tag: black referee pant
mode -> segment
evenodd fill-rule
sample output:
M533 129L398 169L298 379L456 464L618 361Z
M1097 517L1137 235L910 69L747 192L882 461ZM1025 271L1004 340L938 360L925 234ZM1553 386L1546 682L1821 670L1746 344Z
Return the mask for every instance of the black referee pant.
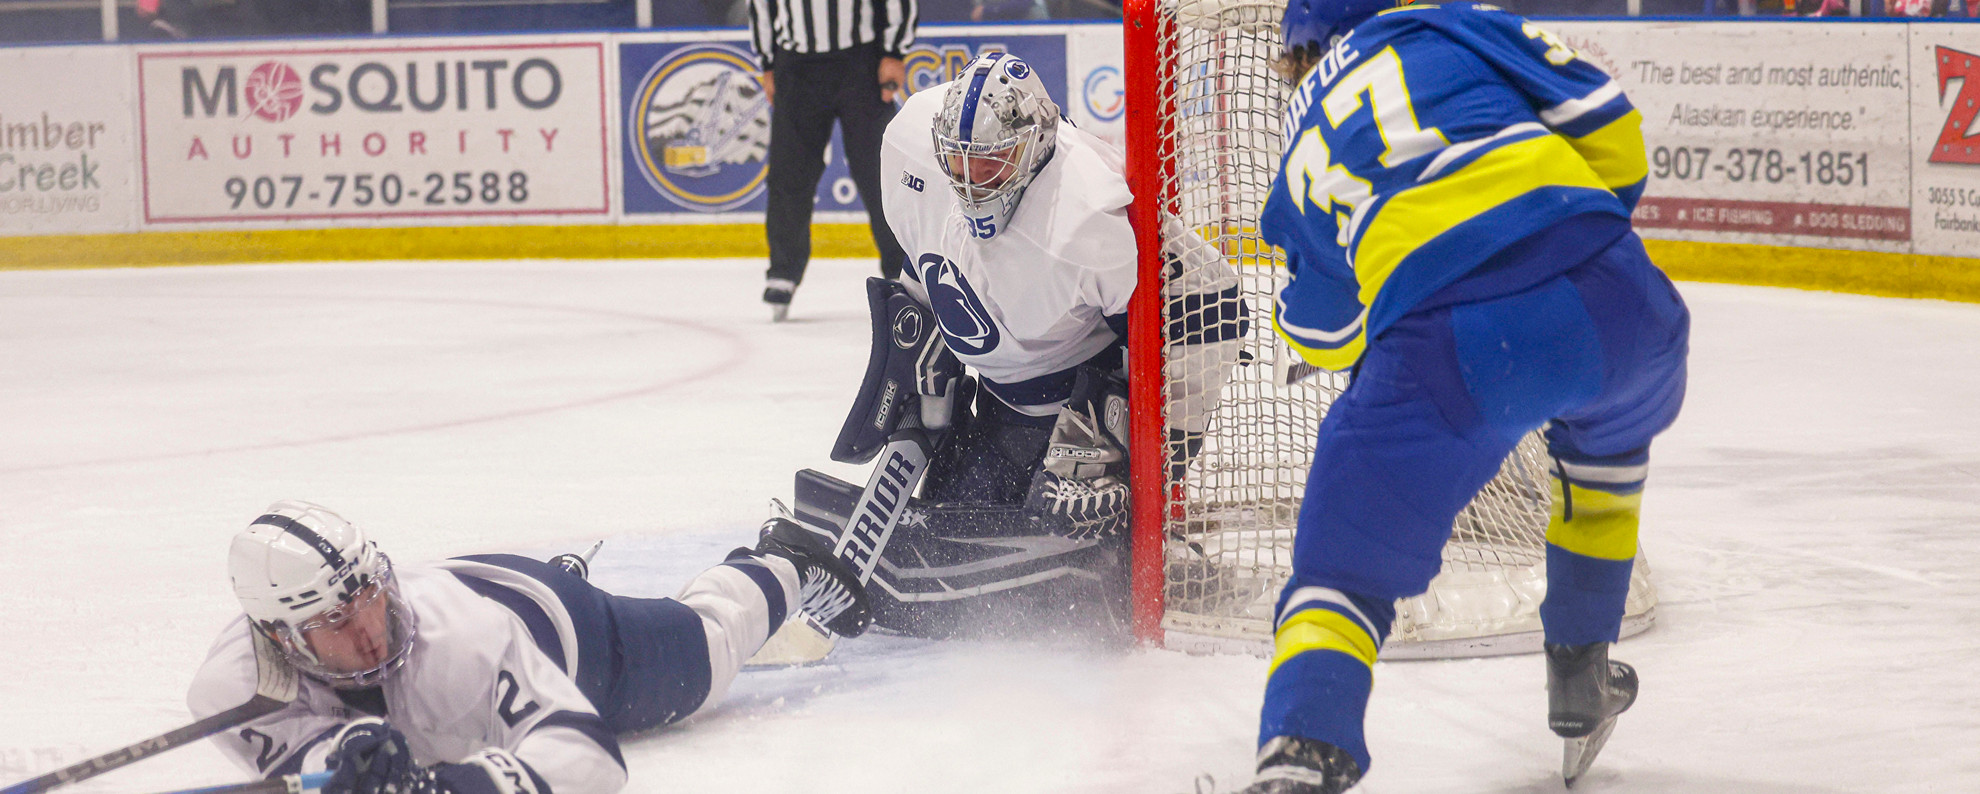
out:
M814 200L834 119L841 125L849 170L867 214L884 277L896 278L906 258L885 220L881 204L879 165L883 133L895 114L895 105L882 101L876 75L881 53L878 43L822 54L796 53L778 49L774 61L775 94L772 114L767 189L766 231L771 260L765 278L800 283L811 255L811 222Z

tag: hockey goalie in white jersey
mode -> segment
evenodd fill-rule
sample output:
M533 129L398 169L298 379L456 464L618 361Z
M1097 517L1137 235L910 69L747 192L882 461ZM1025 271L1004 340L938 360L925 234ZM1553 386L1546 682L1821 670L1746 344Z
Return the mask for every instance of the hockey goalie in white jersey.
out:
M195 678L187 701L198 718L244 703L255 693L257 663L289 664L303 675L299 696L283 709L214 738L226 755L252 774L266 777L331 770L325 794L604 794L618 791L628 780L616 735L675 722L718 700L747 660L793 609L803 609L843 636L863 632L869 616L856 575L789 522L772 519L754 549L737 549L726 562L696 577L674 600L614 596L588 584L580 557L560 565L512 555L471 556L398 569L357 527L318 505L287 500L273 505L233 540L228 569L245 614L223 631Z
M1137 255L1122 153L1066 121L1029 64L1009 53L989 53L966 65L955 81L916 92L887 127L882 153L885 216L908 256L901 282L869 281L875 344L861 392L833 451L834 460L863 463L902 432L926 439L926 475L918 496L905 505L869 587L877 626L928 636L1051 631L1058 624L1119 630L1124 624L1127 573L1126 396L1123 366L1129 302L1137 283ZM1186 260L1197 281L1166 285L1167 320L1182 344L1169 350L1171 437L1183 451L1202 435L1248 322L1232 267L1171 218L1169 260ZM865 491L808 469L798 475L796 519L819 532L841 532L881 513L859 507L888 501L884 476ZM881 474L902 466L890 458L877 467Z

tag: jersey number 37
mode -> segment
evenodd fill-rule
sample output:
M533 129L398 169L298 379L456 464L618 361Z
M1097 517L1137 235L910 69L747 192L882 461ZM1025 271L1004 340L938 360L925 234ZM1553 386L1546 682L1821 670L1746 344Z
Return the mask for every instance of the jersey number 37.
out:
M1341 76L1319 101L1328 125L1336 131L1353 121L1365 104L1385 146L1378 158L1381 167L1388 169L1451 145L1438 128L1421 128L1406 82L1402 60L1393 47L1387 47ZM1320 129L1315 125L1302 131L1286 159L1286 189L1303 215L1308 204L1334 216L1338 227L1337 244L1349 245L1352 220L1355 211L1373 197L1371 181L1355 175L1337 161ZM1557 67L1575 58L1576 53L1552 34L1526 22L1521 28L1527 37L1549 45L1543 57ZM1327 58L1343 70L1361 57L1350 47L1351 38L1339 40ZM1314 76L1323 86L1337 71L1317 70ZM1317 81L1310 77L1301 87L1301 93L1309 96ZM1295 98L1295 107L1310 105Z

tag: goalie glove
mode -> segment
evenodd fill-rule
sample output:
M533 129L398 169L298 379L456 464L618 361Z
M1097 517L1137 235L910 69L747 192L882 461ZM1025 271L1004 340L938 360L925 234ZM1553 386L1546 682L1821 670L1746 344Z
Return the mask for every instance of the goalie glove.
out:
M1026 512L1053 525L1053 533L1077 539L1107 536L1119 530L1126 520L1129 488L1121 475L1126 455L1119 439L1125 435L1126 399L1114 386L1118 384L1095 370L1080 371L1073 397L1059 415L1051 434L1041 469L1035 474L1026 498Z

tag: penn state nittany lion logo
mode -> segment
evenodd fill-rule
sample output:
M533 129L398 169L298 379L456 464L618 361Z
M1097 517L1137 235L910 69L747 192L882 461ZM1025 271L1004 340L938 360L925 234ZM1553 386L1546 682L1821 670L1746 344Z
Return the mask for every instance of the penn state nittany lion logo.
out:
M709 212L731 211L761 194L767 172L770 106L751 57L738 48L716 44L686 46L657 61L642 80L634 102L627 110L629 129L628 154L638 158L638 170L658 193L684 208Z
M963 355L984 355L995 349L1001 341L1001 333L983 303L960 270L955 264L937 254L924 254L918 261L923 284L927 287L930 304L952 350Z

